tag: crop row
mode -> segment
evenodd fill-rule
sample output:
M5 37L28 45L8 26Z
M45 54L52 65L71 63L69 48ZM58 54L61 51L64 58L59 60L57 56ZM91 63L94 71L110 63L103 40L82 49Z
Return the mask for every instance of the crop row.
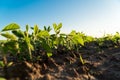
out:
M52 29L49 25L49 27L44 26L44 28L42 31L36 24L34 27L30 27L27 25L26 24L26 29L25 31L21 30L19 25L15 23L11 23L3 28L0 34L2 36L6 38L8 40L4 41L1 41L0 44L0 53L2 56L3 60L3 64L6 66L10 65L8 64L6 56L8 55L11 56L11 55L15 57L18 61L25 61L23 60L32 61L36 61L44 58L43 57L44 55L47 59L47 57L51 57L53 54L54 50L56 50L64 47L66 51L69 50L74 50L78 52L81 47L85 47L87 43L93 42L97 43L98 46L100 46L100 48L114 46L118 46L118 45L120 41L120 34L118 32L114 35L107 35L101 38L95 38L91 36L86 36L84 33L80 32L72 31L68 34L61 33L60 30L62 27L62 23L58 24L53 24L53 27L55 34L50 34L50 32ZM80 61L84 64L81 54L80 57ZM40 50L42 50L41 52L40 54Z

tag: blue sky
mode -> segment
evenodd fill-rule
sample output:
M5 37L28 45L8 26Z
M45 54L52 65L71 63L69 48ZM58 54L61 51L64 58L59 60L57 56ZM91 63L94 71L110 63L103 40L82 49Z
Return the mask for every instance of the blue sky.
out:
M42 29L44 25L47 26L52 26L53 23L58 23L62 22L63 24L62 32L69 33L71 30L82 31L88 35L97 36L103 36L104 33L115 33L117 30L119 33L120 29L120 0L0 0L0 29L1 29L6 25L13 22L17 23L22 27L20 28L24 29L26 24L30 24L28 25L33 26L36 24Z

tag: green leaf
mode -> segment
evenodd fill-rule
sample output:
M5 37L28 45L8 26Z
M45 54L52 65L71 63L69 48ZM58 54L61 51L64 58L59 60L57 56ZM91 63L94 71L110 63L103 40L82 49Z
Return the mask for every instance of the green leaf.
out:
M44 26L44 30L50 32L52 30L50 26L47 26L49 27Z
M82 38L80 37L78 38L77 39L78 43L82 45L84 45L84 42Z
M82 38L78 35L73 35L72 40L74 44L79 44L84 45L84 42Z
M55 33L58 34L60 33L60 29L62 28L62 23L58 24L58 25L54 23L53 26Z
M32 44L30 42L30 38L26 37L24 38L26 43L28 47L30 47L31 50L34 50L34 48Z
M66 34L63 33L59 35L62 37L66 37Z
M1 33L1 35L8 39L15 40L18 38L14 35L7 32L5 33Z
M88 43L89 42L93 41L93 37L89 36L86 36L85 39Z
M12 54L12 55L16 55L19 47L19 43L18 45L17 41L11 40L9 42L8 40L5 44L4 42L4 46L3 49L5 54L8 54L8 52Z
M58 30L60 30L62 27L62 23L59 23L57 29Z
M55 22L53 25L54 30L56 31L57 29L57 24Z
M34 28L34 35L36 35L38 33L39 29L37 25L35 25Z
M75 30L73 30L68 36L70 37L68 38L72 38L71 39L74 44L79 44L84 45L84 41L82 37L78 32L77 34Z
M47 53L47 56L50 57L54 54L51 53Z
M48 31L49 33L52 29L49 25L48 27Z
M3 62L4 61L0 61L0 66L3 67L5 66Z
M73 35L71 36L76 35L76 31L75 30L71 30L73 31L68 35Z
M50 48L49 43L48 45L45 39L43 39L42 42L41 46L43 47L46 52L51 52L51 46Z
M44 26L44 30L47 30L46 26Z
M12 23L10 24L4 27L6 28L2 29L2 31L7 31L11 30L20 29L20 26L19 25L15 23Z
M42 30L44 31L40 31L37 36L39 37L43 37L41 38L45 37L49 37L50 35L48 31Z
M29 28L28 24L27 26L26 24L26 30L28 33Z
M13 30L12 33L16 36L20 38L21 37L23 37L23 33L24 34L21 30Z

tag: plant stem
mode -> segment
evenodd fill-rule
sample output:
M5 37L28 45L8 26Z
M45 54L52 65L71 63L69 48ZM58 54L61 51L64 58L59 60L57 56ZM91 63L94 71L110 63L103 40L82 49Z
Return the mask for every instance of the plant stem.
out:
M29 55L30 57L30 61L32 59L32 55L30 47L28 47Z

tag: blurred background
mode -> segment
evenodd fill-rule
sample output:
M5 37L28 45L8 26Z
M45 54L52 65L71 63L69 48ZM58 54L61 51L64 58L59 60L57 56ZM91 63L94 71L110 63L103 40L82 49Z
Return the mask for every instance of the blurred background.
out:
M1 31L3 27L12 22L17 23L21 26L21 29L25 29L25 25L28 24L33 27L36 23L42 30L43 28L43 26L52 26L53 23L60 23L60 21L63 25L61 32L68 33L72 30L83 32L88 35L90 35L96 37L100 37L104 35L105 34L113 34L117 31L120 32L120 0L0 0L0 29ZM2 40L2 37L1 38Z

